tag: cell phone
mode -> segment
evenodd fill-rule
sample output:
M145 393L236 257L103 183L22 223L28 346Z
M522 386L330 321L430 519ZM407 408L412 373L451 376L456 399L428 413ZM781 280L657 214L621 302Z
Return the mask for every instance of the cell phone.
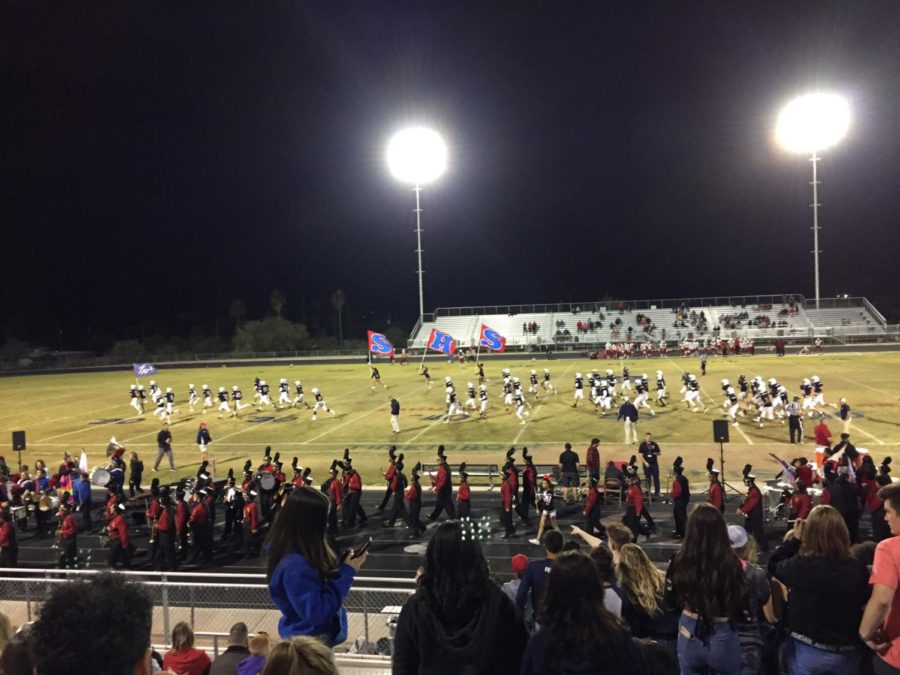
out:
M357 558L361 556L366 552L373 540L371 535L364 544L358 549L354 550L351 556L350 555L351 559Z

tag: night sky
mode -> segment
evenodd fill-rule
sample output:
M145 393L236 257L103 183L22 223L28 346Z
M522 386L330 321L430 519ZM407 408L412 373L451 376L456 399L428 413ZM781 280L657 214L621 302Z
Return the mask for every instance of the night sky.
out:
M252 319L266 314L270 289L282 289L292 321L328 313L330 293L341 287L359 324L383 329L388 319L411 326L417 315L413 192L390 176L383 156L390 134L415 121L441 131L451 152L449 171L423 191L426 311L438 306L779 292L812 293L810 162L777 149L771 139L779 107L797 94L820 88L848 96L855 116L849 136L820 162L822 294L865 294L889 311L897 309L900 195L900 2L754 2L114 2L5 2L0 5L0 215L3 230L0 334L70 348L84 347L96 333L123 338L227 325L230 301L242 298Z

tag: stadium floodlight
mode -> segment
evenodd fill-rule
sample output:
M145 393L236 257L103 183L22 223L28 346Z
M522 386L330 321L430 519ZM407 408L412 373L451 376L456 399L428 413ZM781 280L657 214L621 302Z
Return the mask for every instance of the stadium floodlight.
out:
M422 262L420 193L423 185L434 181L445 172L447 161L447 149L440 135L433 130L423 127L412 127L398 133L390 140L387 150L387 163L392 174L400 181L413 184L416 197L416 225L417 243L420 321L424 318L423 272Z
M818 310L820 302L818 226L817 171L817 164L820 158L818 153L833 146L843 139L849 128L851 117L849 104L843 97L830 93L813 93L796 98L785 105L778 117L775 134L777 142L785 149L791 152L809 155L812 166L813 211L814 261L814 279L816 307Z

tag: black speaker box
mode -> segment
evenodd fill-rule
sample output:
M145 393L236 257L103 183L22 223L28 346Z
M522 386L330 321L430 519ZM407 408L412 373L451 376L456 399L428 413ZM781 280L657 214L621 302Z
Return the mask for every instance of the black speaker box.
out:
M713 427L714 443L729 443L729 424L727 420L713 420Z
M14 451L22 451L26 450L26 432L23 430L19 431L12 431L12 445Z

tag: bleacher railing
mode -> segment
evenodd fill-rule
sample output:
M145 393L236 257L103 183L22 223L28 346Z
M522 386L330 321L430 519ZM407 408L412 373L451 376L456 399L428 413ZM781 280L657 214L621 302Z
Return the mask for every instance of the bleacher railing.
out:
M246 623L251 634L263 630L276 637L280 612L272 604L264 574L171 573L118 572L130 577L150 594L154 605L151 643L162 645L170 644L171 629L180 621L188 622L195 630L198 647L213 652L219 645L218 635L227 634L233 624L240 621ZM393 638L390 621L414 591L414 581L410 579L387 579L359 576L345 601L348 617L348 640L337 648L337 652L345 652L360 638L368 644L375 644L383 638ZM54 588L75 578L96 575L98 570L27 570L28 576L17 576L18 570L0 569L0 596L4 612L16 626L37 619L40 608Z

